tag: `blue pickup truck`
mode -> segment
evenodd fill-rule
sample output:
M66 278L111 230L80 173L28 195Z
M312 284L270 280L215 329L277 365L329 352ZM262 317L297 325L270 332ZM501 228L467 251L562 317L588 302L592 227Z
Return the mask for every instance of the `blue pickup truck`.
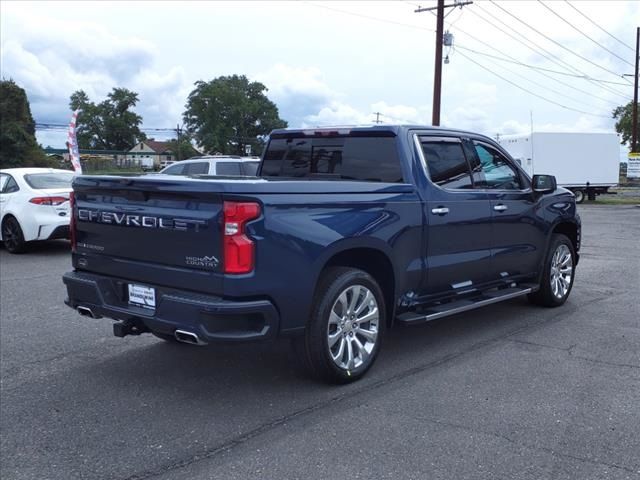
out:
M557 187L553 176L539 175L529 178L500 146L487 137L469 132L421 126L377 126L274 131L269 137L256 178L193 176L163 178L159 176L78 176L74 181L71 230L73 270L63 276L68 292L67 304L84 316L115 318L114 334L120 337L148 332L166 341L203 345L225 342L265 341L279 337L291 337L296 351L316 377L341 384L361 378L375 361L388 327L421 323L524 295L537 304L552 307L563 305L571 290L579 255L581 226L572 192Z

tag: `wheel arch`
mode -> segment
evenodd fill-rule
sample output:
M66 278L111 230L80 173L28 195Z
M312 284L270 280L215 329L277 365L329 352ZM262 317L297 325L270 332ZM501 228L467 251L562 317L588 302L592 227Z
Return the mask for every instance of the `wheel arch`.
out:
M24 232L24 227L23 225L17 217L12 211L7 211L9 212L5 212L0 220L0 241L3 241L2 232L2 227L4 224L5 220L11 217L15 219L23 232Z
M395 306L396 282L396 276L394 271L393 264L388 254L381 249L371 246L352 246L334 252L326 259L318 276L318 280L322 277L323 273L329 268L338 266L356 268L365 271L375 279L383 292L387 314L387 325L390 326L393 322Z
M556 234L562 234L568 237L572 243L576 254L580 248L580 239L578 231L578 227L576 223L569 221L561 221L555 225L551 231L551 235Z

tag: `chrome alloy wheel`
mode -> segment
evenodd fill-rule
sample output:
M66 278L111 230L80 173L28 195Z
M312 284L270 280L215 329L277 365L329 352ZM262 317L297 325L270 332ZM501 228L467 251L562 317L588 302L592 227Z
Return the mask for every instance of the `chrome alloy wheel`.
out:
M331 309L327 330L327 334L329 353L335 365L344 370L353 370L365 364L375 348L378 337L380 315L377 302L373 293L367 288L361 285L352 285L345 289L338 297Z
M559 299L564 298L567 294L571 285L573 270L573 262L571 252L567 245L563 244L560 244L554 253L551 260L550 277L551 289L554 296Z

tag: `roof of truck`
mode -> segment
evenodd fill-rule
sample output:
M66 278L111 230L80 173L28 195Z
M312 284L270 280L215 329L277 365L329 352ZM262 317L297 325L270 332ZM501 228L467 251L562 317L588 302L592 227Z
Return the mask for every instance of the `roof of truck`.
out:
M285 138L300 135L319 137L326 135L327 137L336 136L350 135L354 133L362 135L368 133L380 136L399 136L402 132L406 132L410 130L431 131L446 134L463 135L496 143L495 141L486 135L479 133L463 130L445 127L414 124L372 124L366 125L326 126L307 128L290 128L273 130L270 134L271 138Z
M270 135L283 135L299 133L310 135L323 132L335 132L339 134L347 134L354 131L361 132L385 132L397 135L402 131L419 129L420 130L429 130L445 132L467 133L473 135L482 135L476 133L452 128L414 124L366 124L362 125L347 125L323 126L304 128L293 128L277 129L272 131Z

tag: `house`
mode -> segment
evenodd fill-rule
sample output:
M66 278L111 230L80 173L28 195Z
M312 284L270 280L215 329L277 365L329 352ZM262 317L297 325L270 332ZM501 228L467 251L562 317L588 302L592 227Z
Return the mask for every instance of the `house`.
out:
M133 147L127 154L126 159L127 163L138 164L146 168L155 169L159 168L161 161L174 161L175 157L170 149L170 142L157 141L153 139L149 139L140 142Z

